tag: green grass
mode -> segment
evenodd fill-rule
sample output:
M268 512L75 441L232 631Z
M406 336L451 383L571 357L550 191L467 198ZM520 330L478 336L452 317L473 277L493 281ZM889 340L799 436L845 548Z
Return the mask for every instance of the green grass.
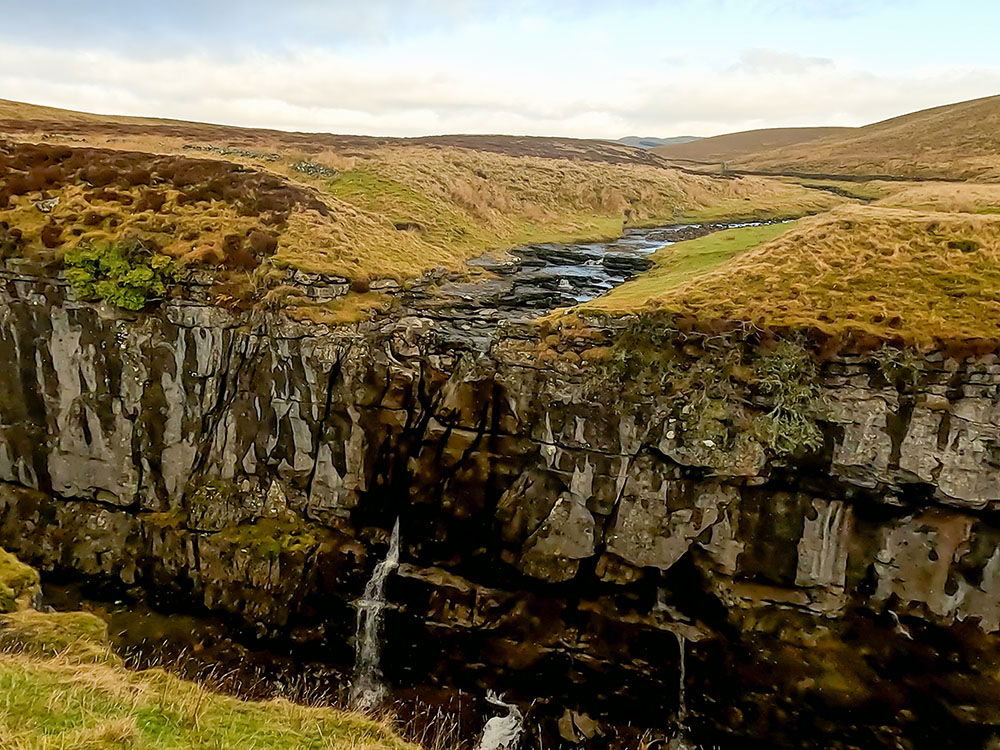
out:
M19 561L12 555L0 548L0 613L12 612L22 606L26 597L30 597L37 589L39 582L39 576L35 570Z
M6 655L0 656L0 745L8 750L250 750L399 750L412 747L393 735L388 728L359 716L324 708L306 707L283 701L253 702L213 693L194 683L183 681L159 669L133 673L116 664L75 664L63 659L41 660Z
M875 181L862 182L843 180L829 179L825 180L802 178L791 178L790 182L814 189L824 189L833 188L848 196L861 200L868 201L881 199L901 187L897 184Z
M675 246L659 253L657 268L587 307L612 313L659 313L709 326L749 323L759 327L815 331L838 341L853 340L874 347L887 340L930 350L945 343L994 348L1000 340L1000 217L960 212L923 211L873 206L845 206L819 216L803 219L774 237L750 231L733 240L727 262L725 251L701 262L684 257L692 254L691 246ZM671 265L663 265L671 250L684 254Z
M569 226L555 226L515 214L487 223L473 211L464 210L430 192L420 192L399 181L362 169L344 171L325 183L325 192L364 211L382 215L395 226L414 233L422 240L431 245L465 250L462 255L532 242L565 242L620 237L623 227L622 216L604 216L582 213L564 218Z
M283 553L306 553L315 548L319 540L317 527L304 523L265 518L232 527L228 527L219 532L218 539L228 541L235 546L252 550L255 556L270 559L277 559Z
M788 231L794 224L773 224L726 230L661 248L651 256L656 266L607 294L583 305L583 309L600 310L610 312L630 312L643 308L665 293L747 251Z
M340 174L326 183L327 193L373 214L382 215L396 227L408 227L425 241L432 244L473 244L484 239L478 236L483 232L468 216L440 201L436 201L402 183L365 170L351 170Z
M28 608L23 598L15 611L0 615L0 748L7 750L419 750L401 739L386 725L352 713L324 707L305 706L282 700L246 701L211 691L202 684L183 680L161 669L138 671L127 669L109 646L106 623L93 614L82 612L43 613ZM0 549L0 585L11 591L34 590L38 583L37 573Z

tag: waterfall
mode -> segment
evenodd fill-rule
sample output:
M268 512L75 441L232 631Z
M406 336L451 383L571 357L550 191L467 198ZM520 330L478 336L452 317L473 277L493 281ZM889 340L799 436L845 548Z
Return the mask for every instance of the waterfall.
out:
M506 716L493 717L486 722L480 741L475 750L515 750L518 746L523 728L523 717L516 705L504 702L502 696L498 697L493 691L488 691L486 698L487 702L497 707L506 709L508 712Z
M686 719L687 710L685 692L686 666L685 662L686 650L686 640L683 634L678 631L675 635L677 640L679 651L679 689L677 718L678 722L682 727Z
M685 685L686 677L686 638L679 632L674 632L678 644L680 660L679 665L679 687L677 717L678 729L677 734L668 741L666 750L698 750L688 737L685 725L687 713Z
M358 603L355 650L356 654L355 667L351 693L351 705L362 710L374 708L381 702L385 694L380 663L381 657L381 627L385 605L384 584L389 575L399 564L399 519L397 518L392 532L388 551L385 558L377 564L361 598Z

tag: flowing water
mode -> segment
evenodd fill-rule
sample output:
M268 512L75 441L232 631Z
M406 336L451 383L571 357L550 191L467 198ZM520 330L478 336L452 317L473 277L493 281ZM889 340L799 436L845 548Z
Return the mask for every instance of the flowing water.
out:
M678 702L677 721L683 727L687 714L685 689L686 671L685 657L686 647L686 638L679 632L675 633L678 644L679 652L679 685Z
M417 284L402 296L407 305L423 316L437 318L441 324L436 333L444 341L452 341L461 350L471 345L487 349L499 321L530 321L557 307L567 307L598 297L653 266L651 255L660 248L722 230L771 223L767 221L682 224L651 228L630 228L616 240L562 244L536 244L517 248L505 253L488 253L469 262L469 266L488 273L440 280L436 277Z
M490 704L507 710L507 715L494 717L488 720L485 725L482 736L475 750L515 750L518 746L523 729L523 716L515 704L505 702L505 701L490 690L487 694L486 699Z
M687 717L687 711L685 685L686 677L686 638L679 631L675 634L679 650L679 681L678 704L676 719L678 726L677 732L667 745L667 750L698 750L697 746L690 740L685 724Z
M381 629L384 609L386 604L384 589L386 579L398 565L400 548L399 533L399 519L397 518L390 540L389 548L385 559L378 563L365 589L363 596L357 603L358 608L355 650L356 654L354 676L352 681L351 704L357 708L363 710L376 707L384 698L386 690L382 682L381 659Z

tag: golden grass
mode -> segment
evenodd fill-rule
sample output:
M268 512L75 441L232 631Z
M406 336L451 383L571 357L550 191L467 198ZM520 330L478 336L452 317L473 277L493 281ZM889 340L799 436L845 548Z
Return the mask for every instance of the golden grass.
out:
M71 185L56 191L47 191L60 199L58 205L47 214L41 212L35 206L38 195L12 196L10 208L0 211L0 220L22 231L25 243L23 254L27 257L45 258L50 255L41 238L44 227L52 222L63 226L63 237L66 241L60 253L82 242L93 243L112 242L128 235L150 240L164 253L185 262L207 261L215 264L222 256L224 237L233 234L243 236L260 225L255 217L241 216L232 205L221 201L213 201L209 204L182 204L178 202L178 190L165 189L166 201L159 210L134 211L110 202L85 198L86 188L81 185ZM117 193L138 196L138 191L118 189Z
M80 663L62 656L44 659L0 652L0 745L7 750L209 750L415 750L385 726L359 716L331 709L297 705L284 700L246 701L212 692L197 684L180 679L162 670L133 672L116 663Z
M287 311L289 317L300 322L309 322L330 327L353 324L372 318L376 313L385 310L391 302L391 298L386 294L378 292L352 293L325 303L306 303L300 304L290 301Z
M335 273L351 278L412 277L437 266L456 270L469 259L490 250L502 250L533 242L566 242L619 236L624 225L651 225L697 217L728 218L797 216L826 209L844 200L795 185L759 178L715 179L644 165L603 163L479 152L467 149L389 146L338 159L330 153L312 157L313 162L336 168L349 167L334 179L298 177L321 193L334 210L330 220L311 212L294 212L282 236L274 262L316 272Z
M43 613L23 608L0 616L0 748L15 750L418 750L402 740L386 725L349 712L299 705L284 700L246 701L211 691L201 684L183 680L160 669L129 671L108 646L106 624L94 615L85 612ZM0 549L0 579L9 587L25 578L20 569L26 567Z
M853 332L929 346L938 340L1000 339L1000 216L928 212L878 207L842 207L823 215L802 220L795 228L687 282L651 296L642 307L646 311L660 310L704 320L748 321L761 326L806 327L840 335Z
M893 175L923 179L972 179L985 182L1000 180L1000 95L920 111L817 140L757 153L733 160L731 167L765 171L869 175Z
M661 248L651 256L654 267L606 294L578 307L583 310L598 310L611 313L627 313L642 309L661 299L671 290L743 253L788 231L792 225L783 223L726 230Z
M653 148L652 152L668 159L702 162L723 162L761 151L800 143L831 135L845 134L854 129L841 127L803 127L801 128L769 128L729 133L697 140L689 143L665 145Z
M1000 213L1000 184L950 183L935 182L909 186L894 192L878 201L877 206L908 208L924 211L936 211L991 214Z
M0 117L25 126L12 131L21 142L42 141L48 146L92 146L233 161L314 191L331 210L327 217L303 204L295 205L285 221L267 228L278 236L274 264L357 279L389 277L409 279L435 267L458 269L472 256L534 242L560 242L617 237L624 226L666 223L691 217L722 218L797 216L829 208L842 200L797 186L754 177L725 179L689 174L642 160L629 161L631 151L621 149L620 164L589 142L495 137L486 141L457 137L453 145L349 137L283 133L134 118L106 117L0 101ZM130 234L150 239L172 257L211 265L226 257L225 243L233 235L245 237L261 222L220 201L194 203L178 199L179 191L168 184L155 187L168 196L161 210L138 212L125 207L87 204L83 184L70 184L14 196L12 207L0 212L0 220L24 233L26 254L55 258L80 241L111 241ZM306 175L292 166L303 160L339 171L335 178ZM58 197L61 201L51 215L41 214L33 204L42 198ZM61 245L52 253L52 225L62 229ZM48 248L41 233L49 225ZM138 192L119 187L117 193Z
M25 119L57 119L86 122L112 120L119 119L123 121L142 121L138 118L116 118L112 116L99 115L15 101L0 99L0 119L20 120Z
M775 178L785 180L808 187L833 190L850 197L866 201L873 201L889 196L902 190L909 186L922 184L896 181L876 180L863 181L827 179L791 178Z

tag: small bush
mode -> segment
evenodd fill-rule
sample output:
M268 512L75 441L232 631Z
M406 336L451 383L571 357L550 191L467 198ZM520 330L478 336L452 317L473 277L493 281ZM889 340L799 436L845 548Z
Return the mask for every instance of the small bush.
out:
M816 363L811 355L800 343L786 340L778 344L774 351L762 357L754 363L755 385L771 405L771 410L758 420L758 428L764 441L779 455L816 450L822 447L823 435L816 422L819 399L819 375Z
M884 346L874 353L873 357L877 364L881 373L888 383L895 385L899 390L909 386L914 386L918 383L922 369L922 361L915 351L909 348L901 349L889 346Z
M166 292L167 283L173 278L175 271L173 261L167 256L150 251L142 243L125 241L110 245L82 245L68 252L63 259L67 278L79 299L92 301L103 300L119 308L134 311L141 310L153 299L162 297Z
M818 420L821 410L819 369L813 356L799 340L783 340L770 351L762 353L760 344L735 338L709 347L694 346L694 338L684 345L685 336L666 318L642 318L633 321L620 335L596 369L592 386L599 389L613 386L634 388L640 392L658 394L657 402L668 407L684 442L722 451L734 450L747 433L779 456L817 451L824 443Z

